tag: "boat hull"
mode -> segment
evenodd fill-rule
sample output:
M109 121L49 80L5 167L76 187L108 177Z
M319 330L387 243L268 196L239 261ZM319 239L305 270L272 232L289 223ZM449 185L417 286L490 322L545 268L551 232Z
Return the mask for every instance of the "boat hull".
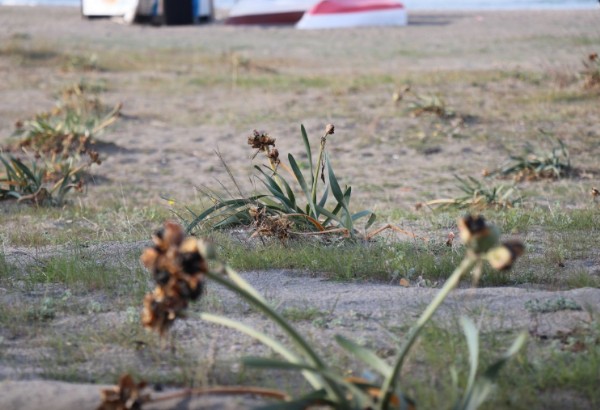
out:
M299 11L292 11L275 13L255 14L231 16L225 20L225 24L240 25L294 25L301 19L304 13L304 9Z
M305 13L301 20L297 23L296 27L300 29L318 29L352 27L377 26L403 26L407 24L407 16L405 8L401 3L391 0L322 0Z

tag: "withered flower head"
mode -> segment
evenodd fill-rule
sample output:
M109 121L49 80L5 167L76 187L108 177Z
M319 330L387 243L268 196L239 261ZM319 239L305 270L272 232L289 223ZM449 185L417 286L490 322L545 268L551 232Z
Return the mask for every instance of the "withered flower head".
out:
M266 132L254 130L252 136L248 137L248 144L253 148L260 150L268 150L268 146L275 146L275 139L270 137Z
M278 164L280 163L279 157L279 153L277 149L276 148L272 148L267 155L267 156L273 163Z
M458 227L460 236L464 243L476 253L482 253L486 252L492 248L497 244L499 237L499 233L496 227L488 225L483 217L484 216L476 216L468 215L458 220Z
M138 383L135 383L131 375L125 374L120 377L118 385L108 389L101 390L102 402L96 410L137 410L141 409L142 404L150 400L150 394L142 394L143 389L146 387L146 382L142 381Z
M594 187L591 190L591 194L593 198L596 198L600 196L600 190Z
M325 129L325 133L326 135L330 135L334 134L334 125L332 124L327 124Z
M94 150L88 150L87 152L90 159L91 163L94 163L98 165L101 165L102 161L98 152Z
M171 221L164 222L164 227L155 232L152 236L152 239L155 244L156 248L162 251L165 251L171 247L178 247L183 240L185 234L183 229L180 225L176 223Z
M489 251L486 256L488 261L493 268L497 270L509 270L515 262L517 258L523 254L525 249L524 245L519 241L507 241Z
M150 270L157 285L153 292L145 295L142 317L143 325L163 335L178 317L184 317L188 302L198 299L203 291L204 274L209 270L205 252L208 248L193 237L185 238L184 228L173 222L166 222L163 227L153 235L154 247L145 249L140 259L143 265Z

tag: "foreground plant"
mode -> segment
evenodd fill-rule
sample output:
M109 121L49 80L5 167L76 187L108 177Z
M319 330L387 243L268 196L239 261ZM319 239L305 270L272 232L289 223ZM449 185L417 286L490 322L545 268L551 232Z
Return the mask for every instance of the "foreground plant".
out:
M204 320L235 329L259 341L281 356L283 360L260 358L247 358L243 360L245 365L261 368L271 368L287 371L300 372L311 387L310 393L292 400L283 392L279 393L280 404L270 405L270 409L308 408L315 405L338 409L415 409L415 403L402 392L400 376L404 362L423 329L449 294L465 276L472 272L476 283L481 274L483 262L488 262L497 270L509 269L523 252L523 245L518 242L499 243L499 230L478 216L465 216L458 223L461 238L467 249L465 257L409 331L393 363L389 364L374 352L342 336L336 336L335 340L347 353L362 361L379 374L379 381L345 377L331 369L306 338L297 330L248 283L235 271L214 259L214 254L200 244L192 245L193 239L183 239L183 230L168 222L163 231L154 235L155 247L145 251L142 260L163 283L180 279L171 272L185 271L188 258L183 256L181 249L184 243L195 251L193 261L212 259L216 267L202 271L202 276L214 281L232 291L267 317L286 335L291 343L287 346L277 339L229 318L206 313L199 315ZM479 342L477 329L470 319L462 318L461 323L467 340L471 367L464 393L454 405L454 409L476 409L483 403L490 393L501 368L524 344L525 334L519 335L505 354L482 373L478 369ZM165 319L156 323L170 323L181 316L180 311L173 309L173 314L161 313ZM162 334L169 326L149 325ZM164 270L168 270L168 275L159 274ZM255 388L245 388L247 393ZM179 303L184 308L188 303ZM145 302L145 312L149 305ZM272 394L266 397L277 397Z

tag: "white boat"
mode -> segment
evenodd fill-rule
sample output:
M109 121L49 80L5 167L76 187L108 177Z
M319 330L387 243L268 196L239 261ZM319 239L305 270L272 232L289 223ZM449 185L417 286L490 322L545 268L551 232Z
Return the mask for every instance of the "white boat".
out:
M192 24L198 22L212 19L214 14L213 0L81 0L81 7L82 15L89 18L96 17L124 17L125 21L129 22L138 21L150 21L168 24Z
M242 24L265 25L292 25L298 22L306 11L319 0L240 0L230 9L228 17L225 21L226 24Z
M86 17L119 17L123 16L136 7L138 0L82 0L81 7L82 15Z
M348 27L371 26L402 26L407 24L407 16L405 8L403 4L397 1L389 0L324 0L318 2L304 14L301 20L297 23L296 27L300 29L319 29Z

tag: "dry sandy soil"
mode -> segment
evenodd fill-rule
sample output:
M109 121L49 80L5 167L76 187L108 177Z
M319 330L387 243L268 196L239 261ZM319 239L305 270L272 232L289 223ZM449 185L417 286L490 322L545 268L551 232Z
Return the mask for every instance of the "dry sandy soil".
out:
M537 127L547 129L567 142L581 172L577 179L524 185L534 205L559 202L565 208L581 208L588 205L587 191L598 181L598 94L580 98L577 75L584 57L600 45L600 15L598 11L411 13L409 27L309 32L301 32L288 28L243 28L220 25L174 28L124 25L105 20L84 21L73 9L2 7L0 15L0 135L9 136L17 119L26 118L53 105L57 89L81 79L106 86L100 97L109 104L123 102L123 118L100 138L104 163L93 170L94 178L83 204L130 201L141 207L164 203L161 194L183 202L197 200L196 185L215 185L215 180L228 181L214 150L219 150L247 191L253 186L245 177L251 170L246 137L256 128L269 131L281 152L301 153L299 123L304 123L315 144L325 124L334 123L337 131L329 143L337 173L355 188L355 200L389 216L394 209L410 210L416 202L448 195L453 186L453 174L479 175L481 169L497 167L509 152L538 137ZM98 402L96 385L76 385L39 380L41 374L53 373L42 366L44 355L71 354L70 345L51 350L47 342L61 335L84 333L93 347L56 378L75 378L81 382L96 382L94 374L156 363L169 367L150 353L101 339L100 329L125 329L131 322L125 309L57 317L47 328L48 334L18 335L0 329L0 408L5 409L91 408ZM380 351L389 351L394 343L387 329L409 325L435 293L436 289L331 282L290 271L247 272L246 277L280 307L319 311L318 320L300 321L298 326L328 350L331 336L338 333L369 343ZM441 326L455 326L458 314L469 313L488 331L525 329L547 338L567 333L588 319L588 311L559 311L533 315L525 303L565 297L596 313L600 308L600 290L588 288L554 292L523 288L457 289L436 318ZM212 361L234 362L241 355L265 351L240 335L202 323L193 317L175 328L180 348L187 352L207 351ZM461 121L456 123L407 115L404 103L393 104L392 94L410 84L417 93L442 95ZM270 330L269 324L224 292L210 288L205 306ZM0 288L0 303L8 305L46 295L64 295L64 286L20 293ZM102 256L114 263L132 264L128 251L139 251L146 243L100 246ZM13 263L55 251L8 245L4 245L7 262ZM107 296L95 294L77 303L105 302ZM555 396L544 408L565 408L565 403ZM590 272L598 272L598 254L588 258ZM218 408L239 408L240 403L210 402ZM65 224L45 222L51 233L63 229ZM22 229L8 219L3 229ZM584 399L576 408L592 408ZM190 406L206 406L207 402L193 402Z

